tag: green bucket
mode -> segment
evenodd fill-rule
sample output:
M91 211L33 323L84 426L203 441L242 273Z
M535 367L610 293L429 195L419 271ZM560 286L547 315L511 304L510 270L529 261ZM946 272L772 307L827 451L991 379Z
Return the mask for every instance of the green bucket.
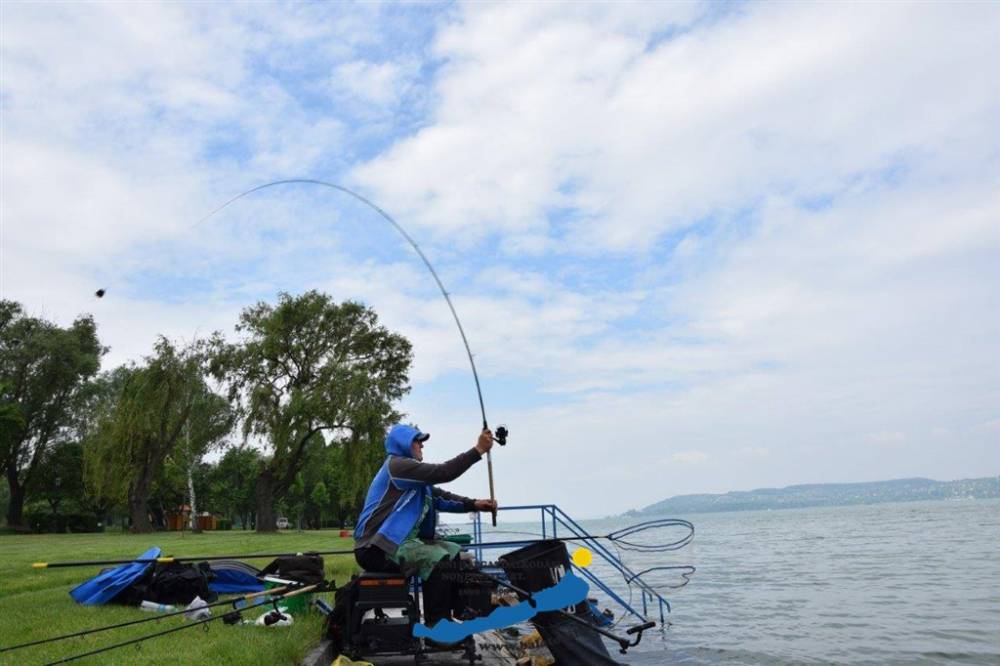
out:
M309 598L312 593L308 593L300 594L290 598L277 601L278 607L286 609L290 613L297 613L306 612L309 607ZM268 582L264 586L268 590L284 586L276 583Z

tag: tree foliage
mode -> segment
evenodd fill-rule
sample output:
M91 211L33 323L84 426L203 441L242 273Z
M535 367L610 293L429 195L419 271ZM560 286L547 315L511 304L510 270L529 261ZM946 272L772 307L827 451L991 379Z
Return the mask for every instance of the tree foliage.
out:
M101 356L107 351L99 342L95 323L90 316L80 316L67 329L39 318L26 316L18 303L0 300L0 430L0 468L6 475L9 489L8 526L23 526L23 508L26 494L37 480L38 470L49 449L71 425L88 379L98 373Z
M216 336L211 367L214 377L228 386L230 399L239 409L245 438L258 437L266 444L268 456L257 479L257 529L264 532L276 529L273 507L288 493L300 470L308 445L318 433L327 432L331 440L340 440L376 430L396 416L392 404L408 391L408 373L412 357L410 342L380 325L375 311L355 302L336 303L327 295L312 291L296 297L282 293L276 305L260 303L243 311L236 329L243 339L231 345Z
M255 495L255 484L263 462L261 454L256 450L247 446L230 447L218 462L209 470L206 506L227 517L234 525L238 520L245 530L254 522L256 510Z
M86 473L91 488L98 496L127 501L134 531L150 531L148 499L154 484L162 474L166 460L177 448L187 427L191 429L194 451L204 451L229 432L232 422L228 403L209 389L202 375L202 346L198 342L180 349L162 336L155 345L154 354L146 358L144 365L119 368L109 376L105 404L87 450Z
M59 514L61 509L65 509L68 503L73 511L79 509L85 494L82 471L83 461L83 447L79 441L64 441L58 443L46 451L40 465L40 473L34 489L33 496L38 499L43 499L49 506L53 514Z

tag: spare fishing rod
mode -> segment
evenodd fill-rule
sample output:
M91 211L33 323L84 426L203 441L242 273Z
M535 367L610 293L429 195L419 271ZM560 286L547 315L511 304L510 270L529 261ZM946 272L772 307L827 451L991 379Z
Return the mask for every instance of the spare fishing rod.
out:
M366 205L373 210L392 226L415 251L432 276L446 302L460 334L472 372L481 413L483 430L489 429L479 377L478 373L467 337L459 317L448 292L434 267L411 235L391 216L383 209L366 197L346 187L322 180L303 178L293 178L273 181L254 187L235 196L213 210L198 221L195 226L200 225L240 199L262 190L285 185L314 185L328 188L345 194ZM497 514L491 451L486 452L490 497L493 507L491 511L493 527L497 526ZM506 427L501 425L497 429L494 440L502 446L506 444L508 433Z
M556 537L493 542L484 542L465 544L462 548L520 546L540 540L571 541L583 541L600 539L612 541L620 548L641 552L663 552L681 549L692 541L695 527L690 521L676 518L665 518L648 521L625 527L605 535L595 535ZM265 559L292 556L335 555L354 555L354 550L332 550L328 551L316 551L190 556L167 556L152 558L144 558L55 562L37 562L32 564L33 569L42 569L87 566L125 565L134 563L161 564L176 562L254 559ZM644 543L637 540L643 538L649 539L654 530L663 530L677 527L687 529L687 534L673 541L661 542ZM498 428L498 435L503 428ZM541 535L526 533L540 537Z
M222 606L232 605L235 610L245 610L247 607L237 607L236 604L249 601L259 597L279 594L297 589L289 586L283 586L276 588L256 592L225 600L204 605L194 609L184 609L167 613L159 614L149 617L75 632L1 648L0 653L8 652L20 649L88 635L144 623L160 621L167 618L199 611L205 608L212 608Z
M193 627L205 625L210 622L227 618L231 614L223 614L165 630L82 653L47 663L47 666L66 663L112 650L134 644ZM326 589L326 583L297 588L289 592L273 597L269 602L275 604L279 601L309 592Z
M264 559L295 556L342 555L352 555L354 550L335 550L327 551L288 552L284 553L259 553L231 555L188 556L103 560L74 561L58 562L36 562L31 565L33 569L42 569L87 566L121 565L137 563L156 564L166 564L175 562L206 561L237 559Z

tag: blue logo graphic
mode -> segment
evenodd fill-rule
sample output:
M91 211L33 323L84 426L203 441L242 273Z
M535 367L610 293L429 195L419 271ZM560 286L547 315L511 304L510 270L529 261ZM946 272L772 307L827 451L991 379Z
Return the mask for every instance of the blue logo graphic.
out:
M589 588L586 582L576 576L571 572L567 572L565 576L554 586L533 594L536 606L532 607L528 601L522 601L513 606L497 608L487 616L464 622L440 620L432 629L423 624L415 624L412 635L419 638L427 638L444 643L458 642L475 633L510 626L529 619L539 612L557 610L571 606L585 599Z

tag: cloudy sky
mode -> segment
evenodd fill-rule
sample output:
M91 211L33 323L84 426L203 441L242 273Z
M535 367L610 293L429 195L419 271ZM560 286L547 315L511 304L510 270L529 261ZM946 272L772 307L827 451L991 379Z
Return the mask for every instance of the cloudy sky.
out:
M420 243L450 289L477 358L490 421L509 424L512 443L494 456L497 492L503 503L556 502L577 516L602 516L684 493L918 476L946 479L1000 474L1000 7L988 3L770 4L181 4L4 2L2 7L2 295L62 324L92 312L111 351L108 366L148 353L158 332L182 339L232 328L241 307L284 291L321 288L339 299L363 299L416 344L412 391L403 408L431 434L428 459L448 458L475 442L479 408L459 335L429 275L396 233L369 210L333 192L294 186L259 192L200 224L205 213L244 189L278 178L317 177L358 189L394 215ZM474 497L486 494L486 469L477 467L453 487Z

